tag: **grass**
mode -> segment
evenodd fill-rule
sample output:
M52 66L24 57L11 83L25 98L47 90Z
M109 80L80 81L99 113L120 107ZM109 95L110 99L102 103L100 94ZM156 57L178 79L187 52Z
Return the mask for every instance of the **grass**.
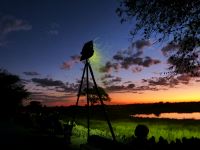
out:
M161 136L169 141L175 141L178 137L178 139L182 139L184 137L188 138L195 137L200 138L200 123L199 121L189 120L177 120L157 119L122 119L118 120L113 120L112 123L113 129L115 133L117 140L122 142L127 140L131 138L134 134L135 127L139 124L144 124L148 126L149 128L149 133L148 137L150 137L154 136L155 138L157 142L160 136ZM93 135L93 134L98 135L109 138L111 138L110 130L109 129L107 123L103 120L96 120L92 119L94 120L90 120L90 134ZM87 126L86 119L78 119L76 123L78 125L74 127L73 131L73 135L85 139L87 138Z

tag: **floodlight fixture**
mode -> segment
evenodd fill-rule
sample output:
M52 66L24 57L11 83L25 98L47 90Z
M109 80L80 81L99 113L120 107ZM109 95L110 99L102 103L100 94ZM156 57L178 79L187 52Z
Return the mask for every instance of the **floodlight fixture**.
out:
M82 49L80 61L89 59L89 58L93 56L94 52L93 45L93 41L92 40L90 41L85 43Z

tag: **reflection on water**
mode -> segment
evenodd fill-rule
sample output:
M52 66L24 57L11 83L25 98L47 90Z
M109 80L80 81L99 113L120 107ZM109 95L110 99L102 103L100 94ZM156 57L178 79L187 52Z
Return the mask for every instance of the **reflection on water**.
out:
M162 113L158 115L152 114L139 114L131 115L131 117L144 118L158 118L163 119L161 118L170 119L189 119L200 120L200 114L199 112L196 112L192 113Z

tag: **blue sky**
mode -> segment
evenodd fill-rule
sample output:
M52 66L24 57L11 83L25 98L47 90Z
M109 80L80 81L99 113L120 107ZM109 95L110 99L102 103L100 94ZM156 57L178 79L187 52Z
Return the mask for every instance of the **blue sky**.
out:
M99 44L105 47L105 51L111 51L127 46L129 37L127 33L128 33L127 25L121 25L115 11L117 4L116 0L106 1L96 1L88 0L84 1L62 0L58 1L52 0L41 1L37 0L27 1L20 0L16 1L12 0L1 1L1 16L11 16L17 19L25 22L31 29L23 29L9 32L6 36L3 42L7 43L1 47L1 64L10 71L20 73L29 69L36 70L42 73L50 74L54 74L54 71L60 71L58 66L72 55L79 54L83 45L83 43L89 40L98 38Z
M90 40L94 40L97 50L101 57L101 61L96 64L91 62L94 69L97 82L108 90L112 97L112 92L116 92L116 88L121 88L126 93L137 93L141 94L141 91L157 91L161 90L165 87L169 88L169 82L165 79L161 81L162 73L166 71L167 66L166 59L162 54L161 49L167 43L153 44L156 39L150 39L146 41L141 41L139 35L132 39L128 32L134 27L134 22L120 23L120 18L116 15L115 11L119 4L117 0L28 0L1 0L0 11L0 67L6 69L10 72L19 76L27 81L26 86L33 94L34 100L39 100L45 103L57 102L61 101L67 104L67 100L75 98L77 87L77 80L81 79L82 69L84 64L71 57L79 55L84 43ZM117 55L123 57L123 60L113 58ZM186 85L180 79L178 83ZM61 69L64 63L66 69ZM105 71L98 71L103 67ZM102 79L106 74L108 78ZM143 79L148 79L146 84ZM154 85L150 84L154 80ZM112 80L112 85L108 86ZM132 95L132 97L137 96L139 95ZM128 55L128 50L131 51Z

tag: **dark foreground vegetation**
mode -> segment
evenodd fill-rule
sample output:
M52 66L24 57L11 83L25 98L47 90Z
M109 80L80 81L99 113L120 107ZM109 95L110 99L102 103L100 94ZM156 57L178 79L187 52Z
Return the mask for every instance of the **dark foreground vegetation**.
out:
M181 108L186 105L186 103L166 104L154 104L117 106L108 106L109 114L114 130L117 135L117 143L111 140L103 133L106 129L106 122L104 126L100 123L105 120L100 106L94 106L91 110L91 119L96 119L92 121L91 130L93 130L97 133L91 134L87 144L87 140L74 143L74 139L83 140L80 138L87 138L87 134L82 137L85 131L81 131L77 128L84 127L80 130L87 130L86 117L87 112L86 107L79 107L76 109L73 107L43 107L40 105L32 103L32 106L25 107L20 109L17 114L7 120L1 121L1 136L0 145L5 146L9 148L14 147L25 149L29 146L29 149L44 148L67 149L128 149L126 150L133 149L139 150L148 149L185 149L183 148L191 149L196 146L200 147L200 139L194 136L177 138L170 141L161 135L158 139L156 133L163 132L159 126L171 126L171 130L173 130L174 134L178 134L174 128L185 128L189 127L198 131L199 121L190 120L182 121L171 120L149 119L132 119L127 116L133 110L141 110L138 112L144 113L147 108L152 108L152 106L167 107L163 105L170 107L175 105ZM69 121L76 112L76 118L73 127L74 133L68 129ZM191 105L196 103L188 103ZM127 118L123 118L126 114ZM152 130L156 130L156 132L152 132ZM167 129L166 133L170 131ZM122 129L119 131L119 127ZM76 133L78 132L84 132L82 133ZM191 134L193 133L191 129Z
M94 134L93 133L87 142L89 143L80 141L79 143L73 143L73 138L80 138L81 136L76 133L73 135L68 131L66 132L65 125L69 125L68 124L67 120L63 119L59 113L55 111L51 112L42 110L42 112L24 112L20 115L16 116L14 120L7 121L1 122L1 135L0 146L9 148L32 149L44 148L46 149L51 148L58 149L98 149L102 150L119 149L125 149L129 150L134 149L138 150L151 149L159 150L160 149L170 149L174 150L181 149L195 149L200 146L200 139L195 137L187 137L177 138L174 140L170 141L161 136L157 139L151 134L149 135L152 129L153 129L151 125L147 126L144 120L143 122L145 124L140 124L142 122L138 120L134 120L131 124L137 123L136 127L132 126L133 127L129 131L132 136L126 137L126 130L122 131L124 135L121 139L117 138L117 142L113 142L109 137L106 137L102 134L98 135L99 131ZM116 122L121 122L121 126L126 128L124 120L113 121L113 125L116 134L118 134L116 126ZM101 126L102 130L106 130L106 126L101 125L99 121L96 119L97 125ZM73 127L76 128L82 123L77 120ZM171 121L167 122L166 120L165 124L170 126ZM157 132L161 132L158 124ZM95 129L95 126L91 126L91 129ZM157 123L155 120L150 124Z
M168 112L168 113L172 112L183 113L200 112L200 102L189 102L169 103L164 103L160 102L160 103L138 104L120 105L110 105L106 106L106 110L107 110L111 119L122 119L129 118L129 115L138 114L149 114L153 113L157 115ZM59 111L60 112L65 116L69 116L73 114L74 116L74 113L78 115L75 116L82 118L80 117L85 116L87 115L87 108L85 107L78 106L78 108L75 108L75 106L70 106L68 107L60 107L50 108L50 109ZM94 116L96 120L99 116L101 118L103 113L101 112L103 111L100 105L96 105L91 107L91 116ZM95 113L95 115L92 114Z
M147 126L143 125L138 125L135 130L135 136L125 143L114 142L108 139L103 138L99 136L94 135L89 138L88 144L84 145L81 146L86 148L90 147L91 149L96 147L104 150L115 149L122 149L133 150L131 149L140 150L170 150L176 150L191 149L195 149L200 146L200 139L196 138L192 138L188 139L184 137L185 138L180 139L176 139L176 141L169 142L165 139L162 137L160 137L158 142L155 141L155 137L153 135L151 138L147 139L147 137L149 130Z

